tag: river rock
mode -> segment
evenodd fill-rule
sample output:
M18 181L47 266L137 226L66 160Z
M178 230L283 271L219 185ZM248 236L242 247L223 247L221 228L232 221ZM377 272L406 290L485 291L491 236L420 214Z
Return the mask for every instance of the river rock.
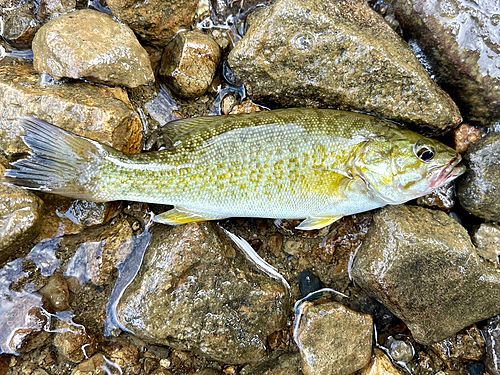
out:
M0 14L2 21L2 37L10 43L14 47L22 49L30 48L31 44L36 32L42 24L36 19L36 6L33 1L17 0L4 2L0 10Z
M352 270L353 280L366 291L383 303L408 326L415 340L422 344L430 344L452 336L463 328L471 324L498 314L500 307L497 303L500 297L500 270L478 255L465 229L442 211L435 211L418 207L400 205L386 207L375 214L366 239L358 251Z
M485 342L486 354L484 361L487 370L489 374L494 375L500 375L500 314L487 321L482 330Z
M126 1L118 0L107 0L107 5L114 15L121 21L129 26L140 38L148 43L161 46L165 46L176 33L182 29L189 29L193 22L195 17L199 0L151 0L147 1L137 0L130 0Z
M0 66L0 105L3 109L0 115L0 151L7 155L22 153L28 150L20 137L23 131L18 124L18 116L29 115L42 119L82 136L94 139L120 150L128 152L138 152L141 146L142 136L142 126L139 118L133 109L124 90L120 88L112 88L80 82L59 84L50 84L45 87L41 86L41 77L33 68L31 64L24 63L10 66Z
M47 284L38 292L43 296L42 300L44 304L44 308L51 312L53 312L69 310L69 292L68 285L66 280L60 274L56 273L49 277Z
M82 325L74 323L70 321L57 320L56 331L53 342L59 354L65 359L74 363L79 363L93 355L97 350L97 340L94 335L90 332Z
M295 339L299 347L302 360L302 372L306 375L349 375L365 367L370 361L372 350L373 321L370 315L356 312L336 302L331 302L315 305L309 302L304 302L301 307L302 315L297 327Z
M240 371L239 375L303 375L301 368L301 358L299 352L295 353L285 353L277 357L261 361L255 365L247 365Z
M462 121L457 107L446 93L442 91L428 75L406 43L363 1L352 0L344 1L326 0L278 0L252 18L246 35L235 46L228 58L229 65L244 82L251 97L257 100L270 100L284 107L311 106L334 107L339 109L356 110L371 113L400 122L424 125L440 132L456 126Z
M478 253L484 258L498 265L500 261L500 228L497 224L489 223L482 223L477 228L473 228L472 237L471 237L474 244L477 248Z
M37 71L47 73L58 80L64 77L77 78L83 78L95 82L110 85L122 85L132 88L154 82L154 76L147 52L140 44L130 28L113 19L110 15L90 9L83 9L60 16L47 23L38 30L33 41L33 65Z
M360 372L360 375L403 375L403 372L394 366L389 358L385 354L382 350L378 349L374 349L372 357L369 364Z
M204 354L214 359L236 364L254 362L262 358L266 352L266 337L271 333L282 328L286 322L290 300L289 292L282 283L257 270L213 224L201 223L173 227L159 226L152 229L152 238L137 276L125 291L117 307L117 315L122 325L138 336L154 344L165 345L182 350L189 350Z
M200 96L204 94L212 82L217 67L220 61L221 56L220 47L210 36L199 31L189 31L178 33L165 48L158 73L162 78L178 97L186 99L192 99Z
M52 19L68 12L72 10L76 7L76 0L40 0L39 3L37 13L37 18L44 23Z
M433 344L430 347L433 352L439 356L442 361L449 365L447 367L453 367L453 362L464 361L479 361L485 356L485 341L479 329L474 325L455 336Z
M459 104L467 120L483 125L490 125L500 119L500 48L500 16L498 12L498 2L493 0L471 2L464 0L431 1L425 0L396 0L395 5L396 15L402 26L410 32L411 36L426 55L439 82Z
M464 175L460 179L457 185L457 195L462 206L469 212L478 217L494 221L500 221L500 165L498 161L500 157L500 133L492 132L472 145L464 155L463 159L465 164L468 168Z

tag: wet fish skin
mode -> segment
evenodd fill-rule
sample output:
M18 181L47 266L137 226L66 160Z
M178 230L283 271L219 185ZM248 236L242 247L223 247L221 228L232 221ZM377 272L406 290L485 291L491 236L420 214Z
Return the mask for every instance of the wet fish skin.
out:
M389 204L399 204L426 194L464 172L465 168L458 165L460 157L454 150L442 144L378 118L358 113L319 109L286 109L248 114L185 119L168 125L167 132L174 146L164 151L142 154L125 154L97 142L80 137L37 119L24 117L20 123L26 129L25 143L32 149L30 157L13 163L19 169L9 169L5 174L8 184L93 201L126 200L175 205L173 210L156 216L155 221L171 224L218 219L235 216L289 219L306 219L298 228L315 229L329 224L343 216L373 209ZM431 160L418 159L426 152L434 154Z

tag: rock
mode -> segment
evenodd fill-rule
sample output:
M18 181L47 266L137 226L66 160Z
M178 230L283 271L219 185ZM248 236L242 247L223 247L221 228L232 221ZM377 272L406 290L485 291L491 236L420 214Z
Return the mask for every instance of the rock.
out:
M12 328L12 320L22 318L24 323L14 330L10 332L9 339L7 346L12 352L10 353L23 354L28 353L45 345L50 336L50 333L45 331L44 327L47 323L47 317L41 312L40 308L31 308L24 317L15 317L12 315L17 312L13 310L7 312L7 315L11 315L15 319L7 319L7 329Z
M497 3L491 0L471 3L466 0L451 0L434 2L422 0L396 0L395 5L396 15L402 26L407 30L427 56L440 84L448 91L457 102L462 110L465 118L475 123L487 126L500 119L500 53L498 48L500 31Z
M97 350L97 341L94 335L87 330L84 326L71 322L67 322L62 320L58 320L56 326L56 332L53 343L60 355L66 360L75 363L79 363L93 355Z
M44 302L45 308L52 312L63 311L69 309L69 292L68 285L65 278L56 273L49 277L47 284L39 291L43 298L42 301Z
M246 35L235 46L228 58L229 65L245 83L250 97L255 100L269 100L286 107L308 106L335 107L339 109L358 110L408 124L417 124L432 128L436 131L443 131L458 125L462 119L458 109L447 94L440 89L428 75L406 43L363 1L279 0L252 18Z
M114 15L121 21L129 26L140 38L148 43L161 46L165 46L176 33L182 29L189 29L193 22L198 4L199 0L151 0L145 2L141 0L131 0L124 2L121 0L107 0L107 5Z
M374 349L372 357L368 366L363 369L360 373L360 375L404 375L401 371L393 365L389 358L385 355L383 351L379 349Z
M35 18L36 7L35 3L31 1L18 0L14 0L0 8L0 15L3 23L2 26L2 37L14 47L22 49L31 48L31 44L36 32L41 25L39 21Z
M477 248L477 251L480 256L498 265L500 262L500 228L497 224L489 223L482 223L477 227L473 229L472 237L472 241Z
M266 337L271 333L282 328L286 321L290 302L288 289L279 281L272 279L266 274L257 271L215 226L209 223L170 226L157 226L152 229L152 238L137 276L125 291L117 307L117 315L122 325L139 337L155 344L167 345L180 350L189 350L204 354L214 359L236 364L254 362L262 358L266 352Z
M31 64L24 63L12 66L0 66L0 106L4 109L0 115L0 151L7 155L22 153L28 150L20 138L22 131L17 122L18 117L24 115L30 115L47 121L82 136L94 139L120 150L128 152L138 152L141 146L142 134L142 126L139 118L131 106L126 93L123 89L93 85L83 82L56 84L42 87L39 74L33 69Z
M444 211L450 211L454 207L455 203L455 183L453 182L448 184L441 186L429 194L418 198L417 200L417 204L423 206L431 207L435 207L440 209Z
M41 199L36 196L31 192L17 187L9 187L2 184L3 176L5 168L0 164L0 265L11 257L18 248L32 240L36 237L40 229L43 203Z
M353 265L352 274L354 281L368 293L383 303L406 324L417 342L426 345L448 338L469 325L497 314L500 310L497 302L500 297L500 271L479 256L474 248L466 231L462 226L443 212L430 210L419 207L401 205L386 207L375 214L366 239L358 251Z
M300 307L302 314L296 330L295 339L299 347L302 360L302 372L306 375L320 374L325 375L349 375L369 364L372 351L372 344L373 322L370 315L355 312L336 302L331 302L315 305L309 302L303 302Z
M433 344L430 346L433 352L437 354L445 363L455 361L479 361L485 356L485 341L481 334L481 332L475 325L466 329L464 333L460 333L455 336ZM449 368L452 367L448 365Z
M44 23L60 15L67 13L72 10L76 7L76 0L40 0L38 5L37 18Z
M482 330L485 342L486 355L484 359L485 366L488 372L492 375L500 375L500 314L487 321Z
M384 345L388 350L391 357L394 361L401 362L407 364L412 360L415 355L415 350L411 342L406 341L402 339L397 339L393 336L389 336L385 341Z
M457 152L462 153L466 152L469 147L475 142L482 138L485 135L481 129L465 124L461 124L458 128L454 129L452 132L454 139L455 148Z
M186 99L192 99L200 96L204 94L210 85L214 77L215 72L221 58L221 53L219 45L208 35L198 31L179 32L166 47L160 64L159 75L178 97Z
M247 365L240 371L239 375L303 375L301 368L301 359L299 353L285 353L276 358L272 358L267 360L261 361L256 365Z
M299 278L299 288L302 298L313 292L317 291L323 287L321 280L309 270L305 270L300 273Z
M154 76L147 52L139 43L133 32L126 26L113 19L107 14L89 9L83 9L60 16L47 23L38 30L33 41L33 65L37 71L47 73L57 80L66 77L78 79L82 78L90 81L112 85L123 85L131 88L152 83Z
M468 167L466 172L460 179L457 184L457 195L461 205L469 212L478 217L494 221L500 221L500 188L500 164L497 162L500 157L500 133L489 133L485 137L473 144L465 154L463 158L464 164Z
M75 367L71 373L71 375L101 375L110 374L121 373L122 370L111 362L103 355L103 354L99 353L94 355L90 358L80 363Z
M229 113L232 114L250 113L262 111L263 107L262 108L256 104L249 100L244 100L241 104L237 105L234 106Z

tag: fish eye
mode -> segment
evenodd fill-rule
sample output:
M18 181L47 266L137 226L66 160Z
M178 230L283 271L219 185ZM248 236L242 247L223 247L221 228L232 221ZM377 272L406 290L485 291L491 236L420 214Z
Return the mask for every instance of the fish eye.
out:
M418 142L415 149L415 155L423 162L427 162L431 161L434 157L435 156L435 152L433 148L429 146L425 145L418 145Z

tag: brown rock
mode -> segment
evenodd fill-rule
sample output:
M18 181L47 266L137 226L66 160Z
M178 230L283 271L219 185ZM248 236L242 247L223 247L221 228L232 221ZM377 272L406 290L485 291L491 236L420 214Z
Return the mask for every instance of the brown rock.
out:
M403 372L396 368L382 350L378 349L374 349L372 357L368 366L361 371L360 375L403 375Z
M59 84L53 84L45 87L41 85L39 74L33 70L32 65L27 63L11 66L0 66L0 105L4 109L0 115L0 149L4 154L9 155L26 152L27 148L22 141L20 136L22 131L17 122L18 117L24 115L31 115L47 121L82 136L94 139L120 150L128 152L139 152L142 138L142 126L139 118L131 106L126 93L123 89L92 85L82 82Z
M490 223L482 223L477 227L473 228L472 235L472 240L477 249L479 255L484 258L497 265L499 264L500 260L500 227L498 224Z
M59 320L58 319L56 327L57 332L54 337L54 344L60 354L67 360L75 363L79 363L93 355L97 350L97 341L94 335L87 330L84 326L70 322Z
M53 312L68 310L69 308L69 292L68 285L65 278L56 273L54 275L50 276L48 282L39 292L42 295L45 306L47 303L50 305L44 307L50 311Z
M37 18L44 23L62 14L64 14L72 10L76 7L76 0L40 0L38 5Z
M430 346L433 352L437 354L445 363L453 361L481 361L485 354L485 341L479 329L474 325L455 336L433 344ZM450 364L448 367L452 367Z
M167 46L164 51L159 71L158 73L167 84L174 92L178 96L185 99L190 99L198 97L205 93L212 81L221 57L220 46L209 36L199 31L180 32Z
M23 322L12 331L7 343L8 350L4 352L21 354L28 353L45 345L51 334L44 330L47 320L46 316L42 314L40 308L31 308L24 317L20 316L15 317L11 320L7 320L8 325L3 327L3 329L8 331L12 325L18 323L22 320ZM17 313L16 309L12 309L8 311L8 315L13 315Z
M2 28L3 32L2 37L6 39L11 45L17 48L23 49L31 47L31 43L34 37L36 32L41 25L35 16L36 10L36 6L34 2L21 0L6 1L8 2L0 10L0 14L3 26Z
M152 0L148 1L136 0L107 0L107 4L114 16L129 26L140 38L149 43L161 46L165 46L175 34L177 32L182 29L188 29L193 23L199 0Z
M417 199L417 204L423 206L431 207L435 207L440 209L444 211L450 211L454 207L455 203L455 186L454 182L441 186L429 194L424 196Z
M107 14L89 9L83 9L60 16L50 21L38 30L32 44L33 54L33 65L38 72L46 72L56 79L60 79L64 77L77 78L83 78L94 82L112 85L123 85L131 88L152 83L154 79L150 61L146 50L140 45L132 31L126 26L114 20Z
M80 363L75 367L71 373L71 375L100 375L119 374L122 370L118 366L111 362L102 354L99 353L94 355L90 358Z
M480 129L466 124L461 124L458 128L454 129L452 133L454 137L455 148L457 152L462 153L466 152L470 145L480 139L485 134Z

